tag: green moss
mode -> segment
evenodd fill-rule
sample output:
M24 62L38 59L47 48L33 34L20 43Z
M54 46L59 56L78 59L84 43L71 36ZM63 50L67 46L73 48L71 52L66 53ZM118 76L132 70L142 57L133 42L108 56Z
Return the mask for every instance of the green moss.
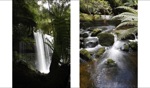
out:
M130 46L132 50L137 50L138 44L137 46L137 42L130 42L129 45Z
M91 36L98 36L96 35L102 31L102 29L99 29L97 28L93 30Z
M114 63L116 61L111 60L113 59L109 59L108 58L107 63Z
M89 21L91 21L100 19L100 15L93 15L95 16L83 13L80 13L80 20Z
M83 49L81 50L80 51L80 57L85 60L87 60L85 61L91 60L91 56L89 52L87 50Z
M96 36L99 38L99 43L103 46L109 46L113 45L114 41L114 36L112 34L106 33L100 33Z
M99 49L96 54L96 57L100 57L105 51L105 48L103 47Z
M116 62L110 58L106 60L108 61L105 62L105 66L106 64L109 68L110 67L116 66Z

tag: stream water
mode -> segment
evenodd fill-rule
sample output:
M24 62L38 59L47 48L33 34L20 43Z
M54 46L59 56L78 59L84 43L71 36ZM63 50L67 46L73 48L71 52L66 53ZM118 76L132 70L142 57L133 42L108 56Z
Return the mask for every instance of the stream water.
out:
M136 88L137 86L137 54L133 52L126 52L121 50L121 47L127 42L125 41L117 40L117 36L114 34L113 33L114 37L114 43L113 45L109 47L105 47L106 51L103 54L95 63L90 66L89 67L88 72L90 73L90 77L92 81L92 84L94 88ZM90 43L89 46L85 46L85 49L91 53L92 54L94 54L100 47L104 47L105 46L102 46L98 43L95 47L91 47ZM106 66L106 64L105 64L108 58L110 58L115 62L117 66L111 67ZM91 37L89 32L89 38L88 36L85 40L85 43L90 42L98 42L98 41L97 37ZM102 26L98 28L103 28L107 29L102 33L107 32L111 33L111 32L115 27L111 25L107 26ZM129 40L132 41L137 41L137 37L135 37L135 40ZM86 29L85 33L87 31Z

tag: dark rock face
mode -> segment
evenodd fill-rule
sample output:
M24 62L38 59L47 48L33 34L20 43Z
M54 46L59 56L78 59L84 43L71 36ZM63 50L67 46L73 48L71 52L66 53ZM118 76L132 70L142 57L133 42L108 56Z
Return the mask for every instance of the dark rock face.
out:
M19 62L13 62L13 88L70 88L69 81L70 75L69 77L70 73L70 66L68 65L64 65L58 68L55 68L55 71L52 71L48 74L43 74L38 71L31 70L29 66L28 67L27 63L21 61Z
M114 41L114 36L112 34L106 33L100 33L96 36L99 38L99 43L103 46L109 46L113 45Z

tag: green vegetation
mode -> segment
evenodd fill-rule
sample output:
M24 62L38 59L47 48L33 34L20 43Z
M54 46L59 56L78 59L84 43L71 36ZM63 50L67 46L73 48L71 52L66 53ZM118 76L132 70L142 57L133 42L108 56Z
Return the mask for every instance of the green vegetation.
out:
M93 29L92 34L91 32L91 36L97 36L97 33L98 35L101 31L102 33L102 29L100 29L96 28L98 29Z
M113 17L112 20L121 20L121 22L116 28L116 30L121 30L119 33L118 38L119 36L119 40L120 39L127 37L128 35L137 33L137 29L139 29L137 27L138 23L137 12L138 11L130 7L124 6L120 6L116 8L118 9L122 9L126 12L124 12Z
M19 52L19 47L20 42L24 42L28 44L25 44L30 47L31 44L34 44L33 30L34 31L41 29L44 33L52 35L54 38L54 46L53 44L54 52L54 57L55 55L59 58L55 58L57 59L57 63L59 63L60 58L63 58L63 63L68 64L70 63L70 4L66 4L70 1L68 0L62 0L58 2L55 2L55 0L50 1L44 0L46 1L40 1L32 0L34 1L24 0L20 1L18 0L14 0L13 5L14 10L13 11L13 19L16 19L14 20L13 21L13 51L15 51ZM46 3L48 4L47 8L46 9L43 5ZM40 2L41 2L41 4L37 4Z
M81 58L87 61L91 60L92 59L90 54L87 50L83 49L81 51L80 49L80 54Z
M138 46L137 42L129 42L129 47L130 45L131 49L136 51L138 47Z
M105 52L105 48L103 47L101 48L97 51L97 52L95 56L98 58Z
M95 21L100 19L100 14L111 14L111 8L108 2L104 0L80 0L80 20L91 21Z
M85 21L95 21L100 19L100 15L94 15L92 16L88 14L84 13L80 13L80 20Z
M129 44L124 44L122 48L123 51L129 51L129 47L130 49Z
M108 61L105 62L105 65L109 66L107 67L112 67L116 66L116 62L110 58L106 60Z
M130 70L129 65L133 65L130 67L135 67L135 69L131 69L130 71L134 71L135 73L137 66L137 49L138 43L137 45L138 39L137 41L138 35L137 36L138 28L138 13L137 8L138 10L138 3L137 5L138 0L80 0L80 26L81 30L80 37L80 49L83 49L84 54L84 55L80 52L80 87L83 88L88 88L103 87L108 82L106 81L113 80L120 75L120 73L118 74L121 70L119 66L120 66L119 63L124 63L128 65L122 65L124 66L128 68L128 69L125 70ZM100 45L95 46L91 47L93 41L97 41ZM83 40L87 37L89 38L88 42ZM138 74L134 73L135 80L137 80L136 75ZM131 85L131 86L135 85L135 87L137 83L136 82L132 84ZM122 80L122 82L126 81L119 78L116 80ZM130 58L133 63L129 64ZM86 33L84 38L82 33ZM112 85L108 85L110 86L105 86L107 87L114 86ZM82 57L86 55L86 60L85 58ZM88 63L93 62L93 65ZM91 57L92 61L88 59ZM100 75L105 75L100 77L99 77ZM96 78L100 78L101 79L94 79ZM88 51L84 51L86 49ZM116 86L114 87L118 87L120 86ZM88 53L89 50L90 53ZM98 37L98 42L97 40Z
M14 69L13 74L15 74L14 84L15 88L27 88L42 87L40 88L56 87L58 88L67 86L69 81L70 67L70 16L70 0L57 0L57 3L56 0L14 0L13 3L13 65L14 63L13 68ZM41 73L36 73L36 71L31 71L31 69L29 66L28 68L24 67L24 64L27 64L27 66L31 64L36 64L34 61L34 63L27 62L23 64L19 64L20 62L29 60L29 59L33 62L33 59L35 59L35 42L33 32L37 31L38 30L42 30L43 34L47 34L53 36L54 38L53 45L49 40L49 44L47 43L49 47L53 49L53 53L51 65L50 69L50 73L48 75L44 76L38 75ZM28 57L28 53L32 53L34 57L31 59L29 55ZM62 64L61 68L59 67L60 59L62 59ZM61 82L57 82L58 78L62 78ZM31 72L37 76L30 74L27 74ZM27 85L32 82L29 81L33 81L31 85L27 86ZM24 71L23 72L23 68L28 69ZM65 77L61 77L62 74ZM57 76L53 75L56 74ZM47 5L46 7L44 6ZM43 80L38 80L41 79ZM55 85L58 84L60 85Z
M96 36L99 38L99 43L103 46L109 46L113 45L114 41L114 36L112 34L106 33L100 33Z

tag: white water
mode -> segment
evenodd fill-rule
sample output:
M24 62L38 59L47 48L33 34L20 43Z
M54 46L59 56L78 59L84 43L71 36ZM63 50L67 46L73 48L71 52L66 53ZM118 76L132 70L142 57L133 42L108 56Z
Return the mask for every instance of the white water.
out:
M136 76L136 68L132 61L130 61L134 59L137 57L134 57L130 56L130 53L122 51L121 48L125 43L126 45L126 41L122 41L117 39L117 35L116 35L111 31L114 30L115 26L111 26L112 25L108 26L101 26L97 28L104 29L106 29L101 33L108 33L106 32L113 34L114 36L114 43L113 45L108 47L104 46L101 46L99 43L97 46L89 48L90 47L83 48L85 49L91 54L95 54L99 48L104 47L106 51L103 54L94 64L95 65L89 66L88 72L92 73L91 74L91 78L93 81L92 86L93 84L93 88L135 88L136 86L136 82L135 82L137 77ZM88 37L84 39L84 43L93 42L99 41L97 37L92 37L91 38L90 33ZM108 59L111 59L115 61L116 65L117 66L111 67L107 67L105 63ZM135 40L130 40L132 41L136 41L137 39L137 37L135 37ZM81 62L84 62L84 60L80 59Z
M121 46L123 46L125 42L121 41L117 41L117 36L113 36L116 38L114 38L115 42L111 48L106 51L106 53L104 53L103 58L98 64L95 72L97 73L93 74L92 73L92 77L94 80L94 84L96 88L134 88L135 84L132 84L132 81L136 80L136 76L134 71L132 67L133 67L130 60L131 59L133 58L127 57L128 55L124 52L120 50ZM117 66L118 67L109 68L105 67L105 61L109 58L110 58L114 60L116 62Z
M36 64L37 70L41 72L41 73L45 73L46 74L50 72L49 68L50 68L52 53L53 53L51 48L46 44L43 42L47 42L48 44L48 40L52 42L53 38L53 37L50 36L45 34L46 35L43 35L41 30L36 31L38 32L34 32L34 36L36 45L36 57L37 59Z

